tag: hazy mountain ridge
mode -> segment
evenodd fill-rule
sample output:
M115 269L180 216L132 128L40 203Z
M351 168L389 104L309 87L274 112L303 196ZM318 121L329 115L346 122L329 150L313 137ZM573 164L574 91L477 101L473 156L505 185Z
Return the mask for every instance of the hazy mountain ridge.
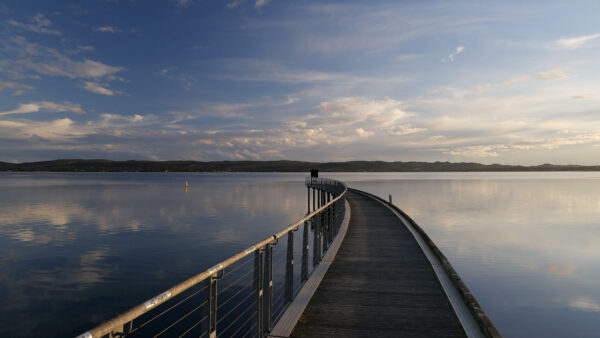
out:
M40 171L63 172L162 172L166 171L177 172L306 172L314 168L327 172L427 172L502 171L600 171L600 165L593 166L544 164L535 166L508 165L494 164L489 165L471 162L411 162L359 161L335 162L312 162L281 160L275 161L215 161L209 162L187 161L138 161L134 160L122 161L115 161L99 159L86 160L76 159L63 159L59 160L24 163L12 163L0 162L0 171Z

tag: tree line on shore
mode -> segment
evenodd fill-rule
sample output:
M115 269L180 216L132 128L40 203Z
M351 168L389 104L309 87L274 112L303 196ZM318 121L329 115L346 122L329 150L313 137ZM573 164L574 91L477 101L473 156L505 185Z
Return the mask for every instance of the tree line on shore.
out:
M38 171L61 172L307 172L314 168L326 172L461 172L476 171L480 172L493 171L600 171L600 165L591 166L546 164L531 166L492 164L483 164L471 162L435 162L397 161L393 162L377 161L316 162L292 161L288 160L268 161L213 161L209 162L191 161L141 161L135 160L117 161L98 159L89 160L83 159L64 159L59 160L23 163L14 163L0 162L0 171Z

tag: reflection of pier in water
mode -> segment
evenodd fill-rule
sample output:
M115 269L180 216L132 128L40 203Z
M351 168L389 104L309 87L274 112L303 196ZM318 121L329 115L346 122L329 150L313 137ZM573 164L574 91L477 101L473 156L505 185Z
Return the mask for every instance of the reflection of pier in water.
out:
M500 336L497 331L443 255L412 220L391 204L358 190L347 189L344 183L333 180L312 177L305 180L308 191L308 215L279 232L176 286L85 333L79 337L199 336L203 337L326 336L403 336Z

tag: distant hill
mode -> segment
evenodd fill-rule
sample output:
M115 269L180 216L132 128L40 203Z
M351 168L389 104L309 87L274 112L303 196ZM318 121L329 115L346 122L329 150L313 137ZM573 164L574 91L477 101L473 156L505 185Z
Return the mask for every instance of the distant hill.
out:
M97 159L90 160L72 159L13 164L13 163L0 162L0 171L38 171L61 172L162 172L166 171L175 172L307 172L311 169L318 169L325 172L461 172L476 171L480 172L491 171L600 171L600 166L558 165L545 164L534 166L505 165L495 164L488 165L470 162L412 162L357 161L339 162L327 162L323 163L281 160L277 161L220 161L208 162L186 161L116 161Z

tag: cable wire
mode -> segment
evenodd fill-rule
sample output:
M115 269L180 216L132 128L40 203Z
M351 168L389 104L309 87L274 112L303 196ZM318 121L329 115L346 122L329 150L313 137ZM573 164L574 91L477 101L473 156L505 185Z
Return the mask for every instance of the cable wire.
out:
M128 333L129 334L130 334L140 329L154 320L160 317L173 309L182 303L208 288L208 286L204 286L204 287L198 290L192 294L177 303L149 320L140 325L133 330Z
M221 331L222 333L225 332L234 324L249 310L257 303L256 299L254 302L250 304L248 308L243 312L223 330ZM252 318L253 315L250 315L249 317L243 325L245 325L248 321L248 320ZM237 334L237 331L236 332Z
M252 282L243 288L239 290L233 295L226 300L222 302L219 303L219 305L217 305L217 309L219 309L225 305L234 298L242 292L248 288L248 286L253 286L255 282L258 279L254 279ZM252 292L251 294L253 294Z
M243 338L247 337L251 332L252 334L252 332L256 326L257 324L257 322L255 322L248 330L244 335Z
M209 318L207 314L206 316L201 319L201 320L197 322L191 327L178 337L180 338L187 334L189 332L198 325L205 321L205 320ZM201 333L200 338L202 335ZM208 331L207 332L208 334Z
M206 300L197 307L170 325L162 331L155 335L154 338L159 336L171 328L182 320L184 319L192 313L196 311L201 307L208 303L208 300Z
M231 335L234 336L241 330L239 329L243 328L249 321L249 320L253 318L253 315L251 315L244 323L240 325L240 327ZM254 323L253 327L255 325ZM252 327L251 328L252 330Z
M219 295L221 294L233 286L237 283L242 279L247 276L247 275L256 271L256 269L254 269L247 272L243 275L239 277L239 278L232 282L224 288L223 289L219 291L217 295Z
M222 321L234 311L239 307L248 299L252 296L256 294L255 293L251 293L242 300L235 306L231 309L230 308L229 312L222 316L221 317L217 322L217 324L221 322ZM237 320L239 317L235 319Z

